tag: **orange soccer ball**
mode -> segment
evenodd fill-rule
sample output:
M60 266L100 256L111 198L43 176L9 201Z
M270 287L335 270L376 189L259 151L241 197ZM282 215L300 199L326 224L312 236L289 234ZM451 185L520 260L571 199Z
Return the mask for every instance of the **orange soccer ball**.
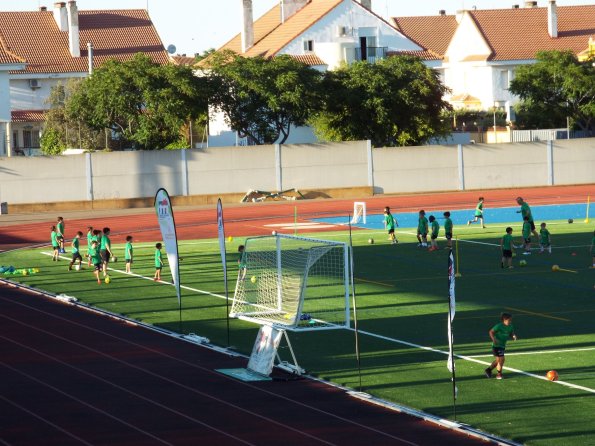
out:
M555 381L558 380L558 373L554 370L549 370L546 375L547 379L551 381Z

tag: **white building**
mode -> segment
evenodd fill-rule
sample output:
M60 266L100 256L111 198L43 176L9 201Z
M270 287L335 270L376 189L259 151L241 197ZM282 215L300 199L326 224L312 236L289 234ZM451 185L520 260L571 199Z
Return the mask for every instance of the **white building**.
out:
M247 57L263 56L272 57L285 54L296 58L319 70L335 69L342 64L360 60L374 61L385 57L394 52L414 52L423 51L422 47L403 35L399 30L372 11L371 0L282 0L274 7L254 22L252 16L252 0L243 0L243 30L218 50L229 49ZM243 143L226 123L222 114L216 113L210 115L209 130L209 146L226 146ZM315 142L315 137L309 128L293 128L287 142Z
M147 12L143 10L78 10L76 1L54 3L53 11L41 6L38 11L0 12L0 156L11 156L17 154L30 154L38 151L40 135L44 119L44 113L48 106L46 102L53 86L66 83L69 79L86 77L93 66L98 67L109 59L129 60L138 52L147 54L156 63L169 63L169 58Z
M571 50L578 55L588 49L590 37L595 35L595 5L557 7L555 0L549 0L546 7L538 7L537 1L526 1L522 8L517 5L507 9L457 11L456 15L447 15L444 10L435 16L393 18L394 25L405 35L423 47L424 52L418 54L429 65L440 71L443 82L453 91L446 99L456 108L469 108L487 110L496 107L505 109L510 120L515 120L510 108L519 100L507 90L517 67L535 62L536 52L544 50Z

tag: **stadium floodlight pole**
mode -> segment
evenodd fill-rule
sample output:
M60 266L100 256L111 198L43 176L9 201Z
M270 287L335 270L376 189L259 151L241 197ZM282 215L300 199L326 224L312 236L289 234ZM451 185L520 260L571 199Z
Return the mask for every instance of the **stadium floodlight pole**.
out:
M354 276L354 267L353 250L352 235L351 214L348 215L349 234L349 238L350 262L349 266L351 282L353 307L354 321L355 344L356 354L356 358L358 370L359 387L359 391L362 392L361 364L361 359L359 345L359 339L357 317L356 294Z

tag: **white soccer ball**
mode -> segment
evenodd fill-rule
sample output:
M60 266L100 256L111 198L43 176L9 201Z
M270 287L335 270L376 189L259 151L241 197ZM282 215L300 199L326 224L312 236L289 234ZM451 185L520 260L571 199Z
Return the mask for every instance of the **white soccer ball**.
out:
M272 231L272 235L275 236L277 235L277 231Z
M75 265L75 270L78 271L82 268L81 267L80 264L76 264L78 265Z

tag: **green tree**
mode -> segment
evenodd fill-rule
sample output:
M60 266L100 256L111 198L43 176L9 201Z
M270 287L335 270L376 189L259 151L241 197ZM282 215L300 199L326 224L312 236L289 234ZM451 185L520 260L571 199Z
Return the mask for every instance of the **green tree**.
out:
M321 74L317 71L285 54L271 59L261 57L245 58L229 51L213 54L208 58L205 69L210 82L211 104L215 110L222 112L228 125L234 130L246 136L253 142L261 144L271 144L278 140L281 144L286 141L290 133L291 126L304 126L308 118L316 108Z
M514 80L511 82L510 91L521 98L522 102L517 106L519 127L538 127L565 126L567 117L582 130L595 130L595 68L592 61L579 62L572 51L545 51L537 53L535 64L518 67Z
M420 59L408 56L397 56L385 59L373 64L363 61L327 73L323 82L324 104L321 111L310 121L319 137L330 141L370 139L375 147L386 146L398 146L423 144L431 138L445 136L449 131L449 123L444 121L443 113L452 107L441 98L448 90L440 81L437 73L424 65Z
M59 84L51 89L50 95L46 102L49 108L45 115L45 120L44 129L40 140L42 153L54 155L62 153L66 148L80 148L86 150L93 150L101 144L101 133L90 128L78 119L78 117L68 115L66 111L66 104L73 93L80 86L80 79L71 79L65 84Z
M107 128L134 143L138 149L160 149L179 141L182 125L206 112L207 96L205 79L194 76L192 68L174 65L160 65L153 62L145 55L139 53L130 60L125 62L114 60L108 61L91 76L85 79L67 103L67 114L80 119L92 128L99 130Z

